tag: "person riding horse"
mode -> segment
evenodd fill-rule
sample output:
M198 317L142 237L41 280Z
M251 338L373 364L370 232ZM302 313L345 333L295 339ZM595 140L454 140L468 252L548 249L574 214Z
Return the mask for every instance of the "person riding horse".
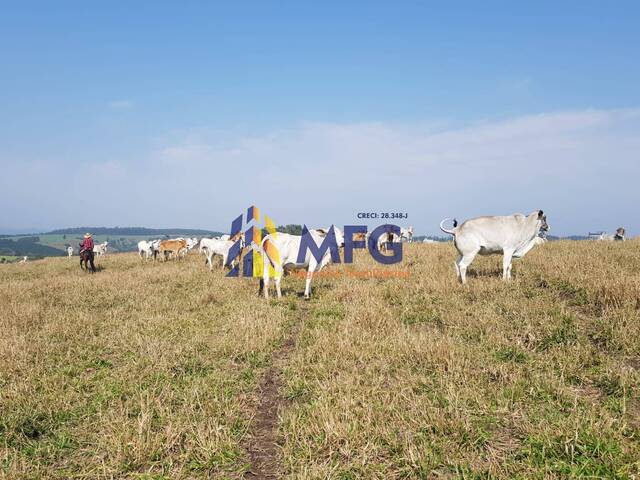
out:
M89 232L84 235L84 240L79 244L80 250L79 254L80 258L80 265L82 269L84 263L84 267L88 270L90 264L93 274L96 270L94 263L94 251L93 253L94 244L92 236Z

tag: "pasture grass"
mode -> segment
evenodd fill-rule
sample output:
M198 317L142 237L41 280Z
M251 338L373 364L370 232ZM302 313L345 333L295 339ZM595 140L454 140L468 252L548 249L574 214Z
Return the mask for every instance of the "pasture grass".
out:
M319 278L314 280L312 301L300 299L304 281L290 276L283 280L283 300L258 299L255 279L226 279L219 268L210 273L196 253L179 262L143 263L132 253L97 259L101 270L93 276L80 271L76 259L52 258L22 265L0 265L0 476L14 478L242 478L251 467L245 446L260 398L260 382L287 338L295 333L295 344L277 363L283 407L278 413L278 464L282 478L634 478L640 474L640 241L618 243L559 241L537 247L514 265L514 281L502 283L499 257L478 258L470 268L468 286L457 285L453 268L454 252L452 244L406 245L403 264L386 268L410 271L410 278ZM355 269L381 269L365 253L357 252Z

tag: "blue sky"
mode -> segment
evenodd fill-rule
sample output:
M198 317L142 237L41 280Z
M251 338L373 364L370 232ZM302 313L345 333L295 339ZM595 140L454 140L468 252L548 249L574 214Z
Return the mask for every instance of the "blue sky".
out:
M640 173L640 61L640 5L636 2L582 2L460 2L446 6L417 2L57 2L5 2L0 15L0 56L4 65L0 77L0 202L4 205L0 231L86 225L129 225L222 228L251 202L259 205L281 223L353 223L359 210L407 211L417 233L436 233L439 218L546 210L555 233L566 234L626 226L631 233L640 233L636 179ZM86 202L96 205L89 214L79 207Z

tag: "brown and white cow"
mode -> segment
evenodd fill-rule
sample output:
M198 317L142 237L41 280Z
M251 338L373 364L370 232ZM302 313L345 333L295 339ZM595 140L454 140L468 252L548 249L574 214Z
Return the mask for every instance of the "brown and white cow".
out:
M158 248L158 252L163 256L165 262L172 253L176 258L180 258L179 254L182 250L187 248L187 241L183 239L177 239L175 240L164 240L160 242Z

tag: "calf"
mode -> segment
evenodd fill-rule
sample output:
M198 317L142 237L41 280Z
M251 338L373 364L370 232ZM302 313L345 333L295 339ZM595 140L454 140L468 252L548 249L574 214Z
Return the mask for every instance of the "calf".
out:
M172 253L178 260L180 258L179 254L182 249L186 249L188 243L183 239L178 240L164 240L159 243L158 251L164 258L165 262Z

